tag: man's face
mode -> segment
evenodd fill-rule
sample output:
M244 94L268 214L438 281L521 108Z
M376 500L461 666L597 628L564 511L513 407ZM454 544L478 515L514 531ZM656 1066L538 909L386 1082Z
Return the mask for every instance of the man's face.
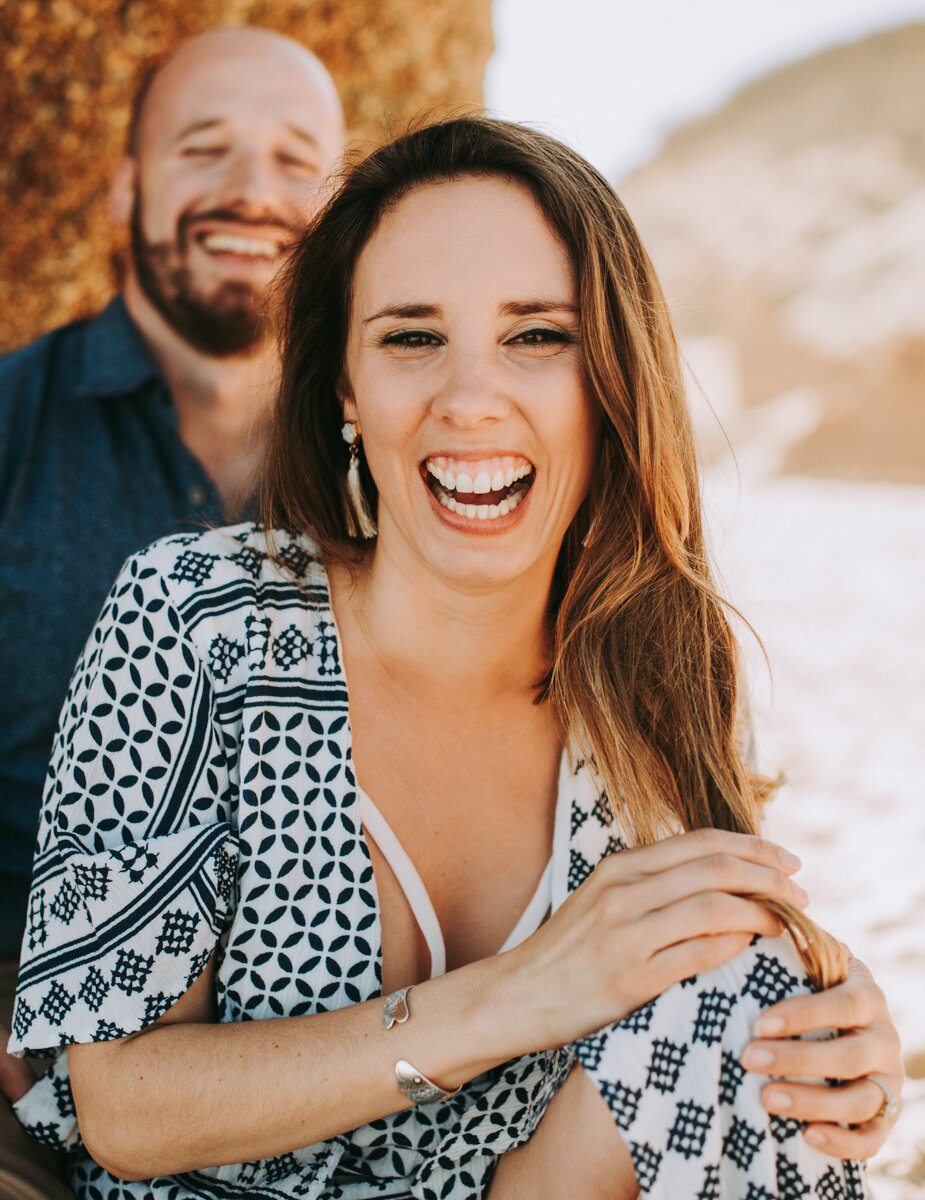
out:
M143 296L182 339L204 354L220 357L246 353L262 342L266 328L264 293L319 204L319 186L343 148L340 108L328 81L297 48L252 30L201 38L182 48L155 80L145 102L137 137L134 199L130 223L132 268Z

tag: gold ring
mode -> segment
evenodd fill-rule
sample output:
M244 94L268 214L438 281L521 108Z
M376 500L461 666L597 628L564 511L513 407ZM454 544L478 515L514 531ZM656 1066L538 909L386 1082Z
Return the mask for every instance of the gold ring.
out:
M882 1075L876 1074L871 1074L866 1077L879 1088L883 1094L883 1099L879 1109L873 1119L890 1119L895 1116L899 1109L899 1101Z

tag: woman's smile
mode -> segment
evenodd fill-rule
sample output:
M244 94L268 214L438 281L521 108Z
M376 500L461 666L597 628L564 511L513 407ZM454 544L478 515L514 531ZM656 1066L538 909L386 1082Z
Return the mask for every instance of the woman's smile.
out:
M422 476L430 491L443 509L467 522L495 522L516 512L529 492L535 477L535 468L527 459L516 455L492 455L472 459L462 456L437 455L426 458L421 465Z

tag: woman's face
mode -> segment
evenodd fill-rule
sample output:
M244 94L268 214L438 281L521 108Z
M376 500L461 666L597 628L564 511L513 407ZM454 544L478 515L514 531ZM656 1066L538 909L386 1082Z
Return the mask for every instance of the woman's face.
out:
M576 287L569 258L528 192L517 184L495 177L469 177L417 187L387 213L357 262L348 335L346 417L358 423L369 467L379 491L379 550L411 557L456 586L483 588L539 572L551 577L562 539L588 489L596 457L599 423L582 378Z

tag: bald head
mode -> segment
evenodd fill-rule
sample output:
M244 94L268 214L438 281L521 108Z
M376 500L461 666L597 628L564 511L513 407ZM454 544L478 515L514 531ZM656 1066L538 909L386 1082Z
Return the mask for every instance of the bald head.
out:
M236 90L243 89L246 99L254 85L279 73L279 82L284 82L296 92L301 92L311 119L325 124L332 157L337 157L343 149L344 127L341 103L333 81L323 63L301 43L275 31L258 27L232 27L207 31L186 40L153 68L143 81L134 99L129 131L128 146L130 153L137 154L143 145L147 125L169 119L172 96L190 89L200 90L199 84L218 75L220 84L232 77Z
M133 250L124 292L132 314L142 327L160 320L201 352L218 356L253 353L266 336L264 292L317 207L322 194L320 187L343 151L344 127L340 102L330 76L318 59L299 43L270 30L248 27L213 30L185 41L153 72L137 103L129 151L113 178L111 211L117 220L130 224Z

